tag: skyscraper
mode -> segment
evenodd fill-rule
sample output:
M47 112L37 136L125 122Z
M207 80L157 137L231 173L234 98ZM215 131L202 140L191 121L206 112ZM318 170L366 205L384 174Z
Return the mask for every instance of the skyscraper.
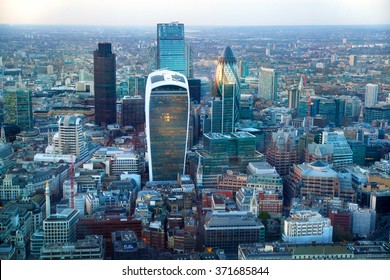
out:
M259 78L258 93L259 97L261 97L267 100L277 101L277 74L275 70L276 69L262 68L264 67L260 68Z
M237 62L230 47L227 46L219 57L215 75L213 91L212 111L211 128L211 132L222 133L230 133L234 132L235 122L239 119L240 97L240 85L237 70Z
M98 49L94 51L94 76L95 98L95 124L102 126L106 126L116 122L116 55L111 52L111 43L102 42L98 44Z
M184 34L184 24L176 22L170 23L159 23L157 26L157 69L165 69L173 71L178 72L188 77L188 68L186 57L187 50L186 49Z
M58 122L58 132L54 135L53 140L53 145L46 150L50 151L56 154L68 155L72 153L73 156L77 157L77 160L84 158L88 154L86 142L84 141L83 132L83 125L80 118L73 115L67 115L60 118Z
M28 130L32 129L33 125L33 121L32 106L31 96L30 92L22 88L18 88L14 89L5 89L4 94L4 123L9 124L14 124L18 126L22 130Z
M378 100L378 84L372 84L370 83L366 85L365 90L365 107L372 107L376 105Z
M121 117L121 126L133 126L137 132L144 131L145 121L145 101L141 96L137 95L138 96L126 96L121 100L122 104Z
M159 70L152 73L148 76L146 87L146 98L145 103L147 144L149 155L149 181L175 180L178 173L183 174L184 172L188 139L189 115L189 87L186 77L180 73L167 70Z

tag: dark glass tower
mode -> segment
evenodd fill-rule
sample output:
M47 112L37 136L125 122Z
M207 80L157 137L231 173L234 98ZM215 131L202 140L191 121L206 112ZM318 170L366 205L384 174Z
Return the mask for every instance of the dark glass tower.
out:
M176 180L178 174L184 174L187 147L189 123L189 95L188 82L184 75L176 72L165 70L160 70L152 73L148 76L146 87L146 98L145 103L147 144L149 156L149 181L156 181Z
M184 24L175 22L171 23L161 23L157 25L157 69L165 69L178 72L188 77L188 73L186 57L186 50L184 34Z
M111 43L98 43L98 49L94 51L94 76L95 98L95 124L103 127L116 122L116 57L111 50Z

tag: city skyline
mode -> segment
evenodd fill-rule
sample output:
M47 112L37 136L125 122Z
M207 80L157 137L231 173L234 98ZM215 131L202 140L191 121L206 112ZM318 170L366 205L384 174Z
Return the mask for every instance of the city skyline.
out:
M32 1L22 0L3 0L0 4L2 12L0 16L0 24L77 25L101 25L105 26L116 25L150 26L160 22L180 21L187 25L204 26L258 26L267 25L271 26L286 25L363 25L390 24L390 18L387 11L390 11L390 2L383 0L364 1L334 0L327 1L323 0L312 1L308 0L299 0L295 1L279 0L270 2L249 0L235 1L224 1L220 0L210 1L201 0L196 2L191 0L184 3L174 0L161 2L154 0L144 1L135 5L131 2L125 2L118 0L94 2L90 0L84 1L68 1L60 0L55 2L43 0Z

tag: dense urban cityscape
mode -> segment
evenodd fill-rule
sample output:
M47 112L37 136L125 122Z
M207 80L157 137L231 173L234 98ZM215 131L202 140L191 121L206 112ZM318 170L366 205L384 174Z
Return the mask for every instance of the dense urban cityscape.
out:
M1 132L0 155L0 259L56 260L67 259L158 260L290 260L390 259L390 25L220 27L192 26L179 22L164 22L152 27L128 27L0 25L0 116Z

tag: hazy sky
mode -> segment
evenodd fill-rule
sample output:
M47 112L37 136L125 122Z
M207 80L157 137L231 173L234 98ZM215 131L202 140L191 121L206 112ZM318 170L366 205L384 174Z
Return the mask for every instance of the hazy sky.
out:
M390 24L390 0L180 0L34 0L0 0L0 23L13 24L76 24L99 25L132 25L145 26L154 25L159 22L179 21L187 25L339 25L362 24Z

